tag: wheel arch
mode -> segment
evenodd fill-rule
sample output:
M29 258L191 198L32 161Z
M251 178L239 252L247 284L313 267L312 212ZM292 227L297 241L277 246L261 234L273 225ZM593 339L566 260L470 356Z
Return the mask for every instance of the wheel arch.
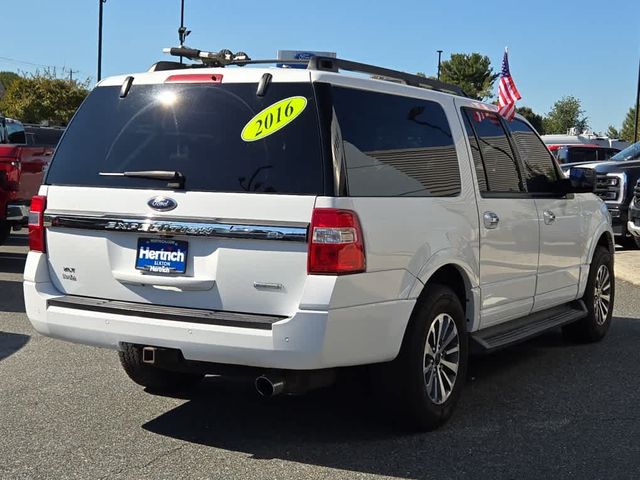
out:
M457 263L449 262L430 269L429 273L423 276L415 287L412 293L417 297L416 306L426 294L430 286L437 284L446 286L452 289L459 299L465 313L466 324L468 332L476 330L479 323L479 290L473 281L471 276L465 267Z

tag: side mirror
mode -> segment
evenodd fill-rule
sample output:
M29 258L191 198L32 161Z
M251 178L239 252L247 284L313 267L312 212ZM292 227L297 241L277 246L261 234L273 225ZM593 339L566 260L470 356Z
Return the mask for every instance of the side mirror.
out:
M593 193L596 182L596 175L594 169L584 168L571 168L569 171L569 178L563 179L562 182L566 184L566 193Z

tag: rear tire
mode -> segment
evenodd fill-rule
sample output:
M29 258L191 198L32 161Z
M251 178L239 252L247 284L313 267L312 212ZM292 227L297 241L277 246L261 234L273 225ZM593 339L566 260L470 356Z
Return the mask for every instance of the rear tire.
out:
M0 221L0 245L1 245L5 244L11 232L11 226L8 222L2 221Z
M119 352L119 358L122 366L126 374L136 383L153 391L160 392L179 392L188 390L193 388L200 383L204 376L200 374L194 374L170 371L162 369L146 363L142 362L142 348L134 345L124 345L123 350Z
M403 424L413 430L427 431L436 429L449 419L458 400L465 380L468 358L468 344L464 312L458 296L448 287L441 285L431 285L423 297L418 300L407 329L400 354L394 361L379 366L374 372L377 377L374 384L381 385L386 400L391 400L392 408L391 414L400 419Z
M597 247L592 260L583 300L588 310L588 315L583 319L575 323L563 327L563 333L566 338L572 341L585 342L596 342L604 338L611 324L615 293L615 280L613 268L613 258L611 254L605 247Z

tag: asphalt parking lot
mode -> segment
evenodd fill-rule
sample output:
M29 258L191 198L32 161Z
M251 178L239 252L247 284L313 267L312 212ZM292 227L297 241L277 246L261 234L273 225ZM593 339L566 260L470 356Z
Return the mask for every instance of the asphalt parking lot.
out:
M400 478L404 479L493 478L543 478L640 478L640 380L638 374L640 335L640 287L618 280L614 325L604 342L592 345L567 344L558 331L491 356L473 358L467 385L453 420L438 432L411 435L393 428L393 420L382 415L366 389L345 384L299 397L284 397L266 401L259 400L249 384L210 377L188 398L154 397L130 381L120 369L116 353L62 342L37 335L26 320L20 281L26 253L25 236L17 236L0 249L0 479L42 478L175 479ZM627 267L640 259L640 252L621 252Z

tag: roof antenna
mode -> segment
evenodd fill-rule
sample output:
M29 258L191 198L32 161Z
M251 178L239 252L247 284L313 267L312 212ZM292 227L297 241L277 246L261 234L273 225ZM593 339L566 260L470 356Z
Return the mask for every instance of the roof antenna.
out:
M179 39L180 47L184 47L184 45L186 38L191 32L191 31L187 29L184 25L184 0L181 0L181 13L180 26L178 30ZM183 58L184 57L180 56L180 63L183 64Z

